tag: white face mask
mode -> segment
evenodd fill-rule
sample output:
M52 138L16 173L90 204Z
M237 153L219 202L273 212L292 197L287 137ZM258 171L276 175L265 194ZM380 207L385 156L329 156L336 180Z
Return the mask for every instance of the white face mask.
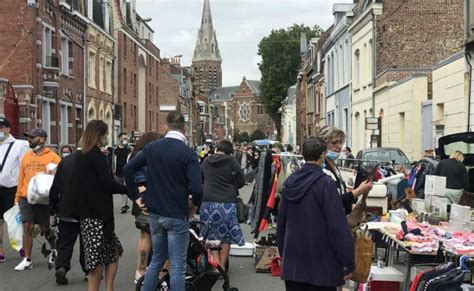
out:
M6 138L6 134L2 131L0 131L0 142L3 142Z
M69 153L62 153L62 157L65 158L71 154Z

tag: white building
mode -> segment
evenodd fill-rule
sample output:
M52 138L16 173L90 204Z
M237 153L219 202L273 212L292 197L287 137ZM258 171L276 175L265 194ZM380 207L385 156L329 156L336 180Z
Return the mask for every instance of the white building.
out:
M281 125L282 143L291 145L294 148L296 148L296 139L297 133L296 126L296 84L288 89L288 93L286 99L282 103L282 107L280 108L282 116Z

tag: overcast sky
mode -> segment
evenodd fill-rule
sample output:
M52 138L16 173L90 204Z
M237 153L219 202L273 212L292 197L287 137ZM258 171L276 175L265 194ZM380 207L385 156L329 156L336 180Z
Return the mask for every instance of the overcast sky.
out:
M257 53L259 40L270 33L272 29L285 28L295 23L311 26L318 24L324 29L328 28L333 22L332 7L334 3L351 3L351 0L216 0L211 0L211 8L214 25L223 62L223 86L238 85L244 75L247 79L260 80L260 72L257 65L259 59ZM155 30L154 42L160 48L162 57L169 57L183 54L182 65L190 65L194 50L197 34L201 19L203 0L137 0L137 12L144 18L150 17L154 20L148 24Z

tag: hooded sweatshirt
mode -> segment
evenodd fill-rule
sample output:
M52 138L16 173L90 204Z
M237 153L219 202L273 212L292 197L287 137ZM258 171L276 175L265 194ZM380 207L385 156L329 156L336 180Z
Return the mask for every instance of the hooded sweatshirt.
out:
M15 202L19 202L22 198L26 198L27 196L28 185L32 177L39 173L43 173L46 172L46 166L50 163L59 164L61 159L57 154L53 152L48 148L44 147L39 153L32 151L27 152L22 159L20 169L18 181L18 185L17 192L15 198Z
M221 154L216 154L207 157L203 162L201 168L204 179L204 192L203 201L207 202L230 203L235 203L237 200L238 190L245 185L244 174L238 163L233 156Z
M280 213L277 228L277 241L282 260L282 271L281 276L283 280L307 283L317 286L335 287L344 285L343 276L354 271L354 245L342 203L334 181L322 171L320 166L307 163L299 170L288 177L284 185L279 209Z

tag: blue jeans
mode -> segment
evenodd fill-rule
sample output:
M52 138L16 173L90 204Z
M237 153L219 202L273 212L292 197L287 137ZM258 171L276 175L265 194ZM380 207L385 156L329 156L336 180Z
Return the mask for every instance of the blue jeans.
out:
M154 291L156 287L159 278L159 274L165 262L169 257L171 266L170 275L171 278L170 285L172 291L185 291L186 259L189 237L189 221L182 219L178 219L160 216L155 214L150 214L150 228L152 239L152 260L145 275L143 289L147 291Z

